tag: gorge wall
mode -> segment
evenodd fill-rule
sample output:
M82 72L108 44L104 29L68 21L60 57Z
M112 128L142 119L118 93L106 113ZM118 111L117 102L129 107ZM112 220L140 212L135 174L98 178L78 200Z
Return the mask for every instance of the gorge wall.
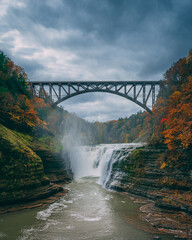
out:
M147 146L138 148L131 153L125 149L121 152L119 157L120 161L113 164L111 176L110 181L106 183L109 187L121 191L128 191L128 192L147 197L151 199L158 199L162 197L160 192L178 190L185 191L189 191L192 186L192 181L191 170L187 172L180 169L174 169L174 171L164 168L160 168L160 164L158 163L167 150L164 148L154 148ZM116 154L119 154L117 151Z
M166 167L162 168L160 163L162 158L166 156L167 149L159 147L157 148L147 146L137 147L135 150L131 151L125 148L114 152L112 158L116 160L112 162L110 178L104 183L107 188L120 192L123 194L128 194L133 199L139 202L147 199L148 204L141 207L142 217L148 222L160 231L175 234L181 237L188 238L192 237L191 227L192 225L192 200L191 196L192 180L192 170L190 162L187 166L188 169L184 168L177 168L171 169Z
M27 202L47 197L63 190L63 187L59 183L64 183L69 182L72 178L72 173L70 169L70 165L68 163L68 157L66 153L64 155L61 143L52 135L48 131L34 135L11 130L0 124L0 156L1 160L0 173L0 206L10 204Z

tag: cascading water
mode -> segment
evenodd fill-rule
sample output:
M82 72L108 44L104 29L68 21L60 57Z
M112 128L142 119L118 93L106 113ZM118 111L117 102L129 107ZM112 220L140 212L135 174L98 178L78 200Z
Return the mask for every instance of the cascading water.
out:
M106 187L110 179L112 171L112 167L114 163L121 162L123 156L121 156L121 152L126 149L128 153L132 152L135 148L142 146L144 144L138 143L133 143L129 144L104 144L93 146L76 146L70 154L71 167L74 174L74 178L88 177L89 176L95 177L99 177L99 179L98 183L102 185L104 187Z

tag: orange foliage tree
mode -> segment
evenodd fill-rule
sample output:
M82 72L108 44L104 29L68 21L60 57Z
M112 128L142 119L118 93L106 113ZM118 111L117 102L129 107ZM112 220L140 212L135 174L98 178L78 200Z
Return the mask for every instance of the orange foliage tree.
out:
M173 150L181 148L186 149L190 148L192 132L191 131L191 125L192 117L191 113L192 107L191 108L192 98L191 82L192 68L192 51L189 52L189 57L181 59L172 65L165 74L165 79L162 83L159 93L157 101L153 109L153 114L148 116L145 124L151 132L151 136L150 142L157 145L163 143L167 144L168 148Z
M181 86L179 90L174 91L170 98L168 109L168 113L166 121L165 121L167 130L163 131L163 134L165 138L165 142L168 146L169 149L172 150L179 148L187 149L191 147L192 143L192 76L190 76L187 81L184 82Z
M6 125L17 127L21 128L22 130L35 128L35 127L39 126L43 127L47 126L45 125L47 124L38 117L38 113L34 108L30 100L24 95L18 95L17 97L13 96L9 93L5 93L3 97L2 95L0 99L1 101L1 107L0 111L1 117L1 122Z
M1 104L0 111L0 123L5 124L6 126L15 128L15 127L19 128L23 130L27 130L32 129L38 126L45 127L46 123L40 119L39 114L37 111L37 104L41 110L44 106L44 100L37 100L37 98L33 99L30 94L27 87L27 75L22 68L14 64L8 57L4 55L4 53L0 51L0 106Z

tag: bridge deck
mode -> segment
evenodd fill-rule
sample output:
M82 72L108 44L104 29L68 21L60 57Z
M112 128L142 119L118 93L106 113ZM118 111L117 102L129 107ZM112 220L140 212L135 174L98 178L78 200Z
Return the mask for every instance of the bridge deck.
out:
M136 81L132 80L130 81L29 81L29 85L31 83L37 85L41 84L46 85L52 84L56 85L61 84L116 84L120 85L129 84L140 84L150 85L152 84L159 85L161 81L150 80L148 81Z

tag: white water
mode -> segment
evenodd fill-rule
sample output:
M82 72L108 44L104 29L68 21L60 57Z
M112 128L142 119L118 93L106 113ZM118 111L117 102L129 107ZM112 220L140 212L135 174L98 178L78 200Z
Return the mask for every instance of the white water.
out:
M74 178L76 179L84 177L99 177L99 179L98 183L104 186L105 186L110 177L111 172L113 163L117 161L121 161L121 159L118 154L115 154L118 149L120 153L122 149L126 148L128 152L130 152L134 150L134 149L143 145L143 143L132 143L130 144L103 144L95 146L76 146L70 154L70 157L71 167L74 174Z

